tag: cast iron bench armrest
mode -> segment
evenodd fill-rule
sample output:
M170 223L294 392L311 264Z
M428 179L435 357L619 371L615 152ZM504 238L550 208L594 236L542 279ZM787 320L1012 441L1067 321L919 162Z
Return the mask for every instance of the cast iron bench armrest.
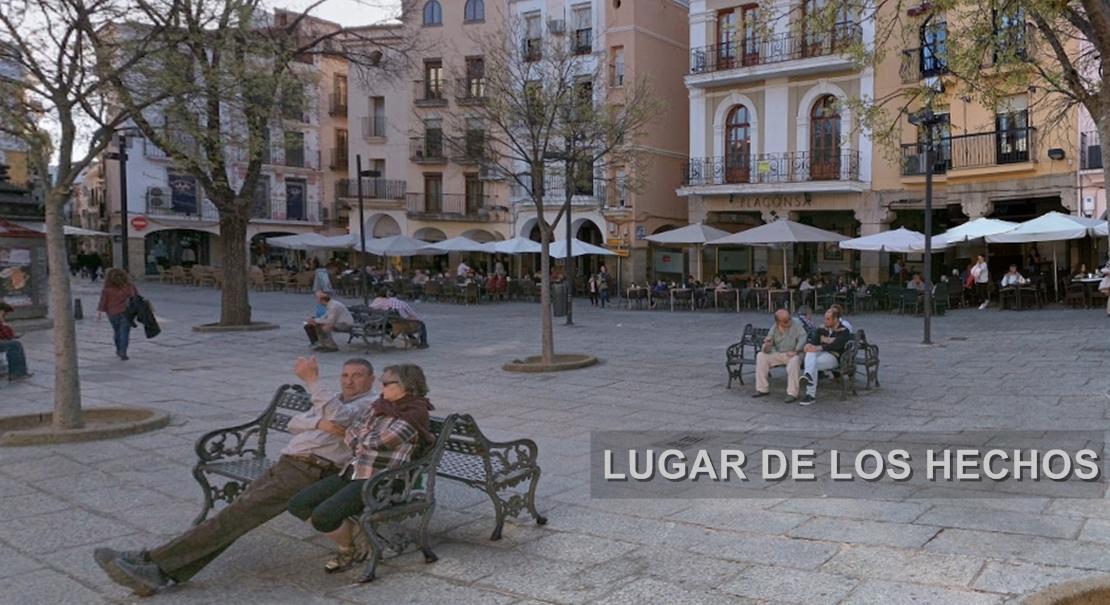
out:
M769 333L769 329L756 329L750 324L746 324L740 341L729 346L726 352L726 370L729 376L727 388L731 388L731 384L734 379L739 380L741 385L745 384L742 377L743 365L748 364L754 364L756 357L762 346L763 340ZM746 347L751 347L751 354L747 355Z
M255 456L264 458L266 446L263 428L271 411L268 411L251 422L240 425L211 431L200 437L195 445L195 451L198 458L198 466L212 463L234 457Z
M420 516L420 523L417 536L418 547L423 551L427 564L436 561L438 556L426 544L426 530L435 506L434 483L438 466L458 415L451 415L432 428L441 429L436 441L421 458L395 468L379 471L363 484L362 495L364 507L359 522L371 545L367 566L360 578L360 582L372 581L386 543L398 551L402 550L409 541L400 535L386 537L381 535L382 525Z

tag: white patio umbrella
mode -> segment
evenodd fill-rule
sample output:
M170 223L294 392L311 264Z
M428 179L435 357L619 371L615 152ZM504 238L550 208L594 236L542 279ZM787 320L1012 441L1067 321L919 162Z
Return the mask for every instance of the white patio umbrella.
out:
M924 234L903 228L844 241L839 244L841 248L866 251L907 253L908 252L918 252L924 250L925 239Z
M382 238L373 238L366 240L366 252L380 256L411 256L419 254L436 254L436 250L430 248L431 244L421 240L401 235ZM361 242L354 245L361 246Z
M705 225L699 222L688 226L645 237L649 241L662 244L684 244L691 245L695 248L698 260L698 276L700 280L703 276L701 247L708 242L728 236L728 232Z
M1110 234L1110 229L1108 229L1108 225L1105 221L1101 221L1101 224L1095 228L1095 236L1106 237Z
M343 235L329 237L321 236L308 242L307 247L311 249L348 249L353 247L357 248L359 244L358 239L352 234L347 234Z
M988 236L1009 232L1019 227L1019 223L990 218L982 217L950 229L944 233L933 237L931 246L935 250L945 248L954 245L984 238Z
M989 243L1021 243L1062 241L1082 238L1096 234L1099 227L1106 228L1106 223L1098 220L1064 214L1057 212L1050 212L1041 216L1022 223L1014 230L1004 233L988 236L985 240ZM1058 284L1058 271L1055 245L1053 248L1054 284Z
M571 246L571 251L573 258L587 254L608 255L616 255L616 253L604 248L579 240L575 239ZM559 240L550 244L550 254L551 258L557 258L561 259L566 257L566 240Z
M847 236L792 221L788 219L779 220L708 242L709 245L734 245L767 246L783 245L782 251L783 265L783 279L785 283L788 279L785 244L804 243L841 242L848 240Z
M476 252L495 253L494 242L483 243L461 236L457 237L430 244L429 248L443 253L452 252Z
M540 243L529 239L518 236L504 241L495 242L494 245L495 252L506 254L540 253L542 248Z
M102 236L106 237L112 235L106 232L99 231L68 225L64 225L64 235L69 236ZM45 223L41 223L20 221L12 221L16 224L29 229L42 233L46 231Z
M316 233L303 233L300 234L270 237L266 239L267 244L277 247L296 250L304 250L308 249L310 242L317 241L324 238Z

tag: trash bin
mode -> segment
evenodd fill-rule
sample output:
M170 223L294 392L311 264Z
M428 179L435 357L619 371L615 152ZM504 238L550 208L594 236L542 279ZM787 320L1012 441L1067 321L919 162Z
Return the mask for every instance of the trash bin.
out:
M552 285L552 293L551 297L553 313L555 317L565 317L567 313L567 300L566 298L567 292L565 284L560 283Z

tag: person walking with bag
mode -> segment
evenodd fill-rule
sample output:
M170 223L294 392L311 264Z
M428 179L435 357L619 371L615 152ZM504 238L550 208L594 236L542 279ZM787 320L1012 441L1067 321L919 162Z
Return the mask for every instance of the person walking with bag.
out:
M110 268L105 275L104 284L97 310L96 321L100 322L106 314L113 329L114 341L117 356L122 360L129 360L127 353L132 325L127 312L131 297L138 295L138 291L125 271L119 268Z

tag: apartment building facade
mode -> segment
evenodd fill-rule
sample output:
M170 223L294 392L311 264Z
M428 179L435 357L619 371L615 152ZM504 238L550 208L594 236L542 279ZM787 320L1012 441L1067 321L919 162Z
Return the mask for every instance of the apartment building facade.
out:
M324 52L301 55L291 67L298 80L281 92L282 100L270 123L263 152L262 173L257 184L247 232L252 262L268 255L281 253L264 245L267 237L314 232L330 235L338 232L331 226L336 212L324 196L325 188L346 169L345 163L338 171L331 166L335 140L345 130L346 118L331 102L335 86L347 72L346 61L338 54ZM133 274L154 274L157 266L188 264L221 265L219 216L216 208L192 175L179 166L153 142L133 133L118 136L101 159L105 197L110 217L108 229L113 235L113 262L120 267L122 250L118 235L124 232L129 239L129 266ZM241 147L229 143L226 148L230 186L236 190L242 186L249 157ZM190 145L192 140L186 132L168 132L169 138ZM149 109L146 116L153 124L164 123L156 109ZM279 27L290 14L279 11L273 16ZM318 25L339 29L337 25L319 21ZM125 194L127 211L125 220L123 211Z
M566 220L570 221L571 237L597 245L608 246L619 255L618 259L594 257L577 264L578 275L596 272L600 264L606 264L623 285L647 280L657 259L650 258L645 236L686 222L686 202L675 195L686 147L687 100L678 79L684 70L690 42L684 21L689 5L681 0L600 1L550 0L508 0L509 14L521 24L525 39L568 44L574 54L582 56L583 73L600 74L600 81L588 82L597 102L618 106L623 104L625 85L637 78L649 78L654 86L654 93L667 107L648 127L638 147L650 168L636 179L643 185L634 191L623 186L627 174L622 166L607 166L590 187L577 183L571 198L571 214L554 225L556 241L566 238ZM535 206L524 187L510 188L511 235L539 239ZM550 182L544 200L545 216L549 221L565 203L565 193L557 182L552 189Z

